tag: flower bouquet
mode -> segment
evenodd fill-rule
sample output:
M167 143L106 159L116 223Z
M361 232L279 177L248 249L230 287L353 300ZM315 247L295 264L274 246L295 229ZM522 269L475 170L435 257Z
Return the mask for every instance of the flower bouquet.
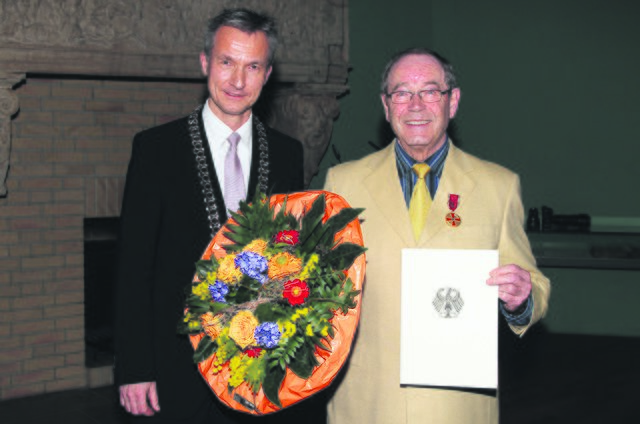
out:
M320 190L258 198L251 204L241 203L239 209L213 239L196 266L197 271L187 296L182 330L189 333L199 371L221 401L234 409L253 414L264 414L274 412L300 401L330 384L348 356L360 313L360 295L364 274L365 262L361 231L357 217L363 209L353 209L338 195Z

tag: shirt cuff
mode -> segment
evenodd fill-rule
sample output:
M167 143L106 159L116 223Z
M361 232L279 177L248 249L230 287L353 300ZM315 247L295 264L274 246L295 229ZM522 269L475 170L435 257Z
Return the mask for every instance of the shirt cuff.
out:
M508 324L516 326L521 326L526 325L530 322L533 312L534 307L534 303L531 292L526 301L526 305L524 305L524 310L520 309L513 312L508 311L504 306L503 302L499 302L499 307L501 312L505 318Z

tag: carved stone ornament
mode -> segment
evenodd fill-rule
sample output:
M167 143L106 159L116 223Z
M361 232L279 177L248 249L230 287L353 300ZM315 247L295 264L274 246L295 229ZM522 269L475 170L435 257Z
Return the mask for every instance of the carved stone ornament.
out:
M0 2L0 68L6 73L29 73L137 77L202 79L198 58L206 20L228 7L244 7L269 14L277 19L280 43L276 53L274 71L271 78L277 87L287 87L286 94L278 94L279 89L274 90L280 104L273 115L272 125L302 141L305 147L305 162L308 168L305 177L308 182L313 174L330 138L333 119L337 116L337 96L347 91L348 57L347 0L153 0L17 0ZM4 118L12 114L3 111L3 147L8 141L9 121ZM8 151L0 150L0 165L8 167ZM3 99L10 97L10 86L8 81L3 87Z
M0 196L5 196L7 193L7 188L5 183L9 167L9 163L11 139L11 117L18 111L19 105L18 97L12 89L15 85L24 79L24 74L7 74L0 72Z
M278 79L288 82L345 83L348 69L346 45L346 0L135 0L17 0L0 2L0 69L46 73L130 76L149 76L179 78L201 78L198 60L206 20L227 7L243 7L267 13L277 19L280 43L276 56Z
M312 85L296 90L280 91L272 103L272 115L269 124L287 134L295 135L304 145L304 174L305 185L309 184L312 178L318 171L319 164L329 144L331 136L333 124L339 113L339 104L336 96L340 94L338 86L336 93L326 93L326 87L316 91Z

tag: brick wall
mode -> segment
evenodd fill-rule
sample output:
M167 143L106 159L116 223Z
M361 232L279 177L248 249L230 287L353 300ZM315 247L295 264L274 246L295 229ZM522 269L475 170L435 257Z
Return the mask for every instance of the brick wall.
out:
M0 199L0 399L5 399L111 383L110 368L86 369L84 364L83 245L83 217L118 216L133 134L141 130L187 114L202 100L204 85L200 82L162 82L28 77L25 83L16 88L20 103L20 110L12 122L11 166L7 180L8 196Z

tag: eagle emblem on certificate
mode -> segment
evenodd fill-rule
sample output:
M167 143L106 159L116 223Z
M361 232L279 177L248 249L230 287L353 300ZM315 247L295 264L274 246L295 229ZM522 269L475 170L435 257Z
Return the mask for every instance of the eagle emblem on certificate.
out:
M464 303L459 290L454 288L447 287L438 289L432 303L437 313L443 318L456 318L459 314L463 307Z

